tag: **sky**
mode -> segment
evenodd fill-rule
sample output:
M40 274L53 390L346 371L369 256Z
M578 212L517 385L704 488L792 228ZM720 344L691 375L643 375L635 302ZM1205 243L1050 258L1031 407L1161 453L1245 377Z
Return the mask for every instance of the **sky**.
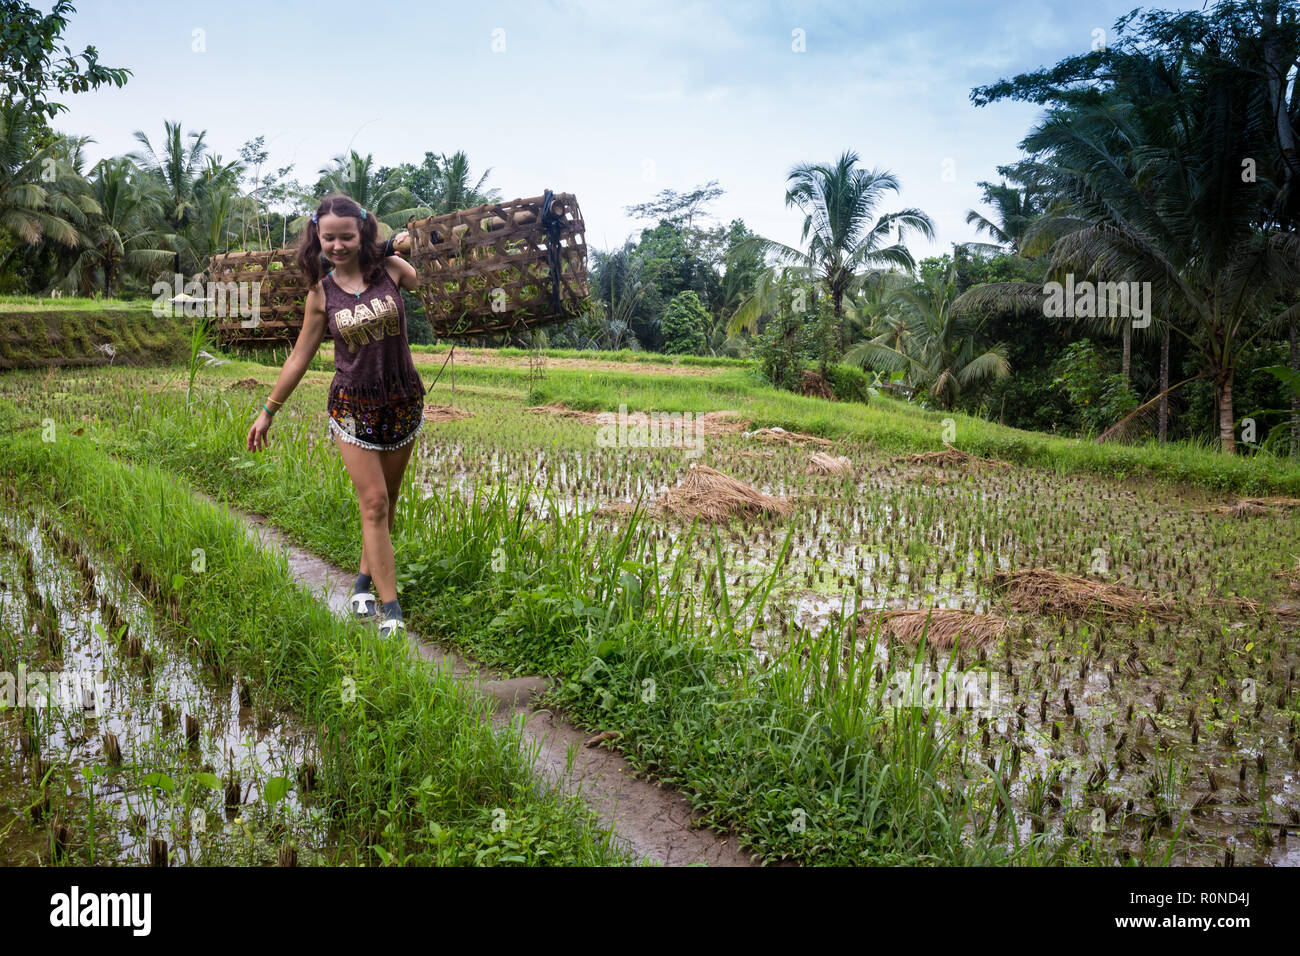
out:
M970 89L1055 63L1113 37L1113 24L1136 0L1011 0L998 4L941 0L812 3L553 0L360 4L338 0L225 0L199 3L158 0L78 0L63 38L74 53L94 44L101 64L134 71L124 86L53 97L69 108L51 121L56 130L95 139L85 150L90 163L141 148L133 134L140 129L160 151L166 120L179 121L228 163L253 136L265 136L269 170L291 164L304 187L336 156L353 149L382 166L421 162L425 153L467 152L475 178L485 171L503 199L540 195L546 187L578 196L589 246L611 249L653 223L630 218L624 207L652 200L661 189L685 191L715 179L726 194L711 204L709 224L740 218L762 236L799 247L804 213L784 202L787 176L800 163L834 164L846 150L857 153L861 168L893 171L902 189L885 194L878 212L919 207L936 223L933 243L914 234L905 240L917 259L981 237L964 221L967 210L981 206L980 180L999 182L996 167L1019 159L1018 144L1042 112L1036 105L1005 101L975 108ZM1200 8L1202 4L1164 1L1162 9ZM54 3L28 0L47 13Z

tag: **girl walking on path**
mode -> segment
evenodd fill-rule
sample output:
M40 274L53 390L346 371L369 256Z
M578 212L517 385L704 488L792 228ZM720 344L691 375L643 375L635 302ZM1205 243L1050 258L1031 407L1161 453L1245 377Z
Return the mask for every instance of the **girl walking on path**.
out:
M270 396L249 431L247 443L252 452L269 446L268 432L274 415L296 388L327 332L334 342L335 372L328 397L329 428L355 487L362 521L362 557L351 600L354 615L362 619L378 618L383 636L406 633L398 600L391 530L401 481L422 424L425 389L411 357L401 289L414 289L418 283L416 270L400 257L387 255L393 240L381 249L375 219L346 195L326 195L307 225L295 260L312 287L306 298L304 322L293 351L286 360ZM376 611L376 591L382 606Z

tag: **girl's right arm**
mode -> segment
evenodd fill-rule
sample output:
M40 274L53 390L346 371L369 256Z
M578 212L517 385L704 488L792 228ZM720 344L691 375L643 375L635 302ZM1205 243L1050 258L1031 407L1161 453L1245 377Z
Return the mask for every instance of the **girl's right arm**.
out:
M328 326L325 314L325 294L319 284L307 294L304 309L304 321L294 348L284 364L270 395L268 404L278 409L290 396L304 375L311 360L317 352L325 336ZM273 418L264 408L260 413L250 429L247 442L249 451L259 451L271 445L267 434Z

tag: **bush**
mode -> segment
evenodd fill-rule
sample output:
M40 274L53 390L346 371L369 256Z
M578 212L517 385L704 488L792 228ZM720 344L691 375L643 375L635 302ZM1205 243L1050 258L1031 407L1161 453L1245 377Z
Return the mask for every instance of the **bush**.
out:
M829 367L827 376L830 382L835 398L839 401L868 403L870 399L870 389L872 378L859 368L842 364Z
M1095 433L1106 429L1138 407L1139 401L1128 382L1119 373L1108 373L1101 353L1091 341L1085 338L1068 346L1053 368L1057 376L1052 382L1066 391L1085 432Z
M402 294L405 306L407 324L408 340L410 344L433 344L436 340L419 299L403 289Z
M663 352L667 354L702 354L706 343L703 331L708 322L708 314L695 291L687 290L674 297L665 313L661 324L663 335Z
M792 391L796 391L800 383L804 359L799 347L803 325L797 317L787 312L783 312L774 319L757 339L753 349L754 354L759 360L763 378L777 388Z

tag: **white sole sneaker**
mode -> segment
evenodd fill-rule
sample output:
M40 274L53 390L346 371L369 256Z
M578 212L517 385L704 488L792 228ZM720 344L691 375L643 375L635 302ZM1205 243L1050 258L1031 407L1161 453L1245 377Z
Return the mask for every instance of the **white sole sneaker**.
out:
M379 626L380 637L389 638L399 634L404 638L406 634L406 626L403 619L391 618L382 622Z
M360 621L367 621L372 620L378 616L378 603L374 594L369 592L356 592L350 596L349 601L354 618Z

